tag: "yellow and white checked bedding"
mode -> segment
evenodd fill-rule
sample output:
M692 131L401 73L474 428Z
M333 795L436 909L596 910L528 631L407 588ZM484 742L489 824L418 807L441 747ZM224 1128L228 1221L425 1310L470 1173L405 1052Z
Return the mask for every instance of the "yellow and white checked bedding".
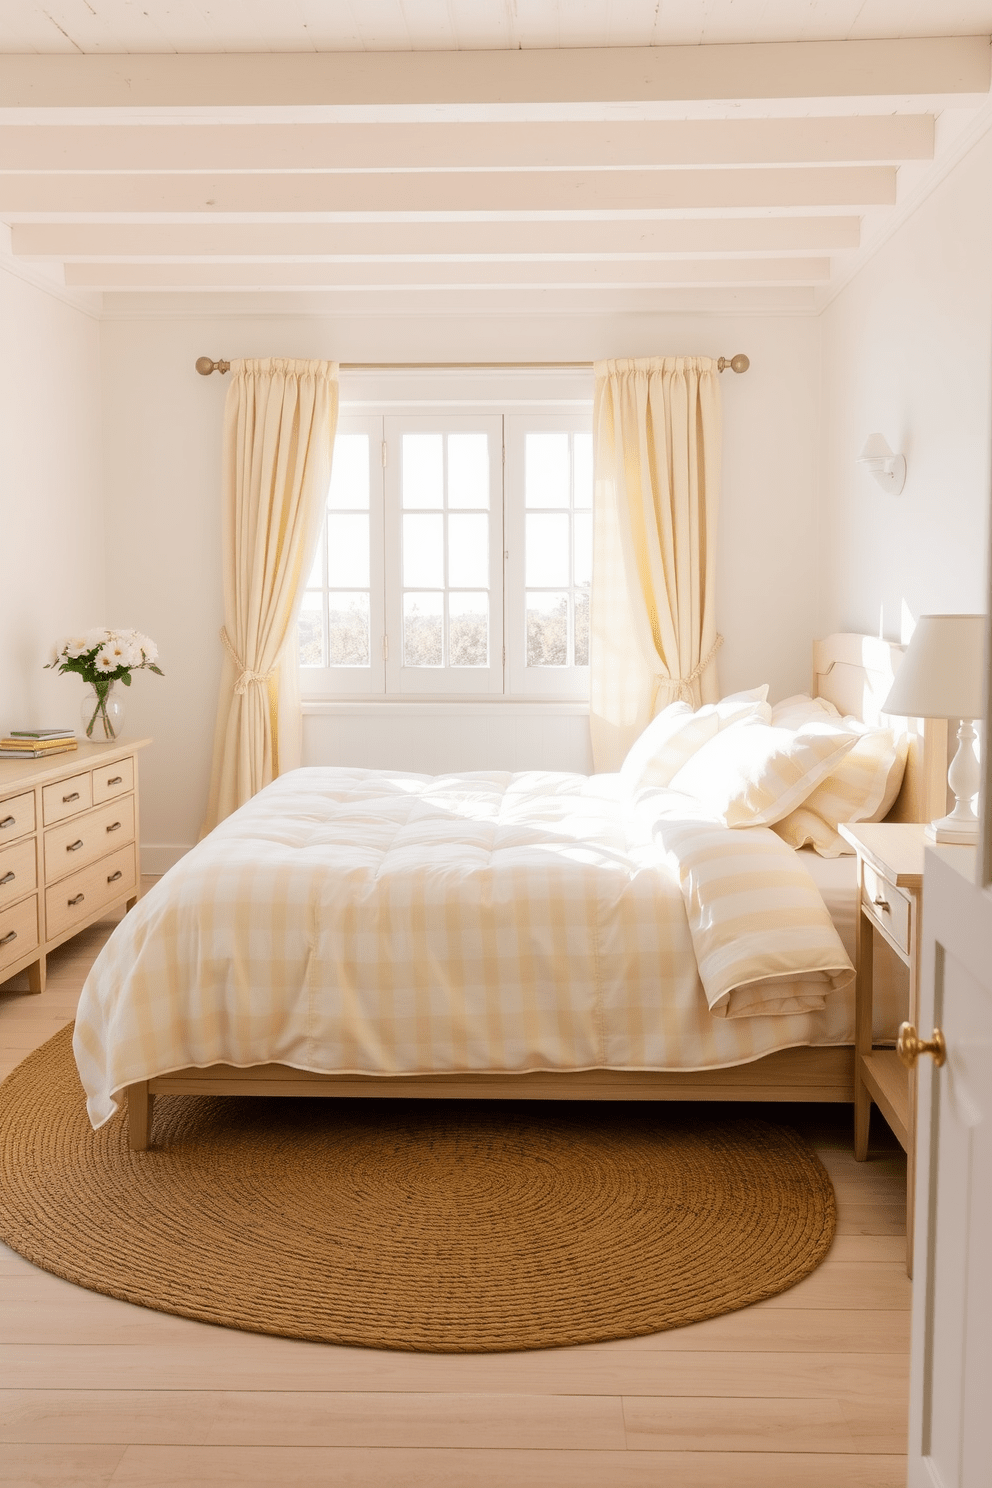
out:
M790 1045L850 1042L853 1031L851 998L827 994L822 1011L714 1018L700 983L679 872L672 855L620 795L617 777L538 773L431 777L352 769L304 769L284 775L233 815L167 873L116 929L84 984L73 1045L95 1127L116 1109L114 1096L130 1083L191 1065L279 1063L318 1072L381 1074L588 1068L685 1069L737 1064ZM769 832L716 829L740 853L742 840L770 837L788 862L797 856ZM703 917L719 916L719 894L701 900ZM780 970L802 973L802 954ZM839 965L850 965L838 941Z

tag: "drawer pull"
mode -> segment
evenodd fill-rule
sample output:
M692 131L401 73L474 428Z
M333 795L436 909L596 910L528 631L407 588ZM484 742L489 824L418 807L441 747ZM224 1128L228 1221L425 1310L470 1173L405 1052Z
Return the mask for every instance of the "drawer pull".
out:
M68 906L72 907L84 901L84 895L81 891L75 897L71 898L67 901Z
M68 852L73 852L83 847L84 843L83 839L77 839L74 843L67 845L66 850Z
M9 933L0 939L0 946L5 946L17 938L17 931L12 929Z
M16 819L13 815L9 815L0 822L0 829L8 827L14 824Z
M62 798L63 803L67 804L79 799L79 792L77 791L68 795L64 795Z
M15 873L12 871L8 871L0 880L0 886L3 886L15 880Z
M108 787L117 785L123 783L123 777L119 775L108 779L106 783Z
M119 870L107 877L107 883L109 884L121 879L123 875L121 870Z
M106 827L106 832L109 833L119 829L122 825L121 821L116 821Z
M890 908L888 901L881 897L875 897L872 901L875 906L888 911Z

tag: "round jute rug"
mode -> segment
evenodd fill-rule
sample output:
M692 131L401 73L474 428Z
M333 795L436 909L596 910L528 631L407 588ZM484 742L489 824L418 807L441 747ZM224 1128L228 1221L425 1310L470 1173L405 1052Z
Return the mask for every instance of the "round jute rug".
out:
M0 1087L0 1237L35 1264L88 1288L138 1304L234 1328L337 1343L425 1351L497 1351L562 1346L656 1332L734 1310L787 1289L815 1268L831 1245L835 1215L832 1186L817 1157L794 1131L735 1111L717 1117L691 1105L168 1098L156 1103L153 1149L131 1153L122 1114L95 1134L88 1125L67 1028L26 1059Z

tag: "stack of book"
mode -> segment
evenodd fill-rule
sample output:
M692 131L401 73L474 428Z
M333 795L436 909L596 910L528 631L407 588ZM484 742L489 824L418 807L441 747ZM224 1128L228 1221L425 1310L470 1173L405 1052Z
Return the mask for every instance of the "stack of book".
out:
M38 759L75 750L78 746L73 729L59 728L44 728L40 729L11 730L10 735L0 740L0 758Z

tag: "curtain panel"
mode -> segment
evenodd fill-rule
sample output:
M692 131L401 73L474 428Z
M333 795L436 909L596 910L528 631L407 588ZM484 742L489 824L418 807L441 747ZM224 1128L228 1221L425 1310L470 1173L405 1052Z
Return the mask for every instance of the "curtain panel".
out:
M306 578L314 559L330 478L338 408L337 363L268 358L233 361L224 417L222 493L224 608L222 671L209 800L203 835L286 769L298 765L300 730L297 660L291 644Z
M721 403L717 363L709 357L669 357L606 361L595 364L594 445L594 536L590 651L591 733L596 771L617 770L632 743L661 708L680 698L697 705L717 698L715 587L717 520L721 475Z

